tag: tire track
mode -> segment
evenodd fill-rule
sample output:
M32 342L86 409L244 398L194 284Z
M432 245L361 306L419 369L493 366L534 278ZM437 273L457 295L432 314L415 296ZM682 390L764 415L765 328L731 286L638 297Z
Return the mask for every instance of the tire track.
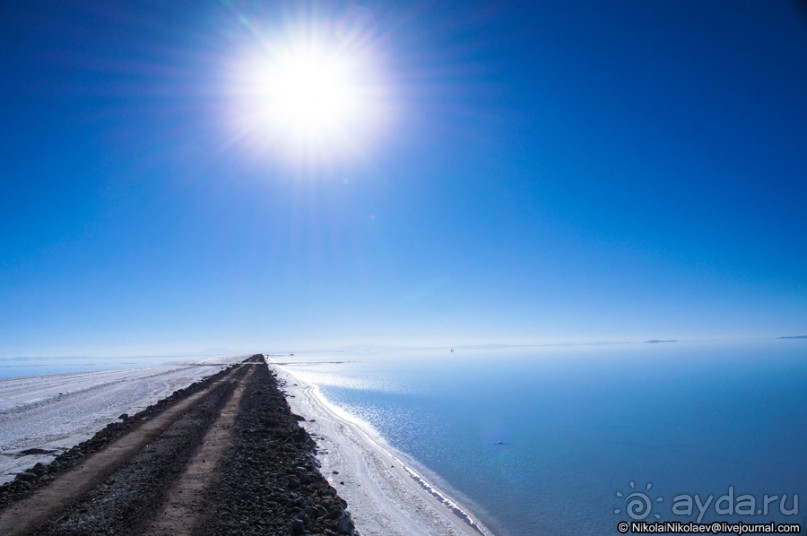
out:
M221 411L220 415L205 435L199 448L186 467L184 472L174 484L163 500L163 506L157 518L144 533L150 536L179 536L190 535L198 517L202 495L214 479L223 458L232 445L232 430L247 383L253 376L256 367L250 367L249 372L239 383Z
M89 512L103 507L107 510L100 518L129 517L133 509L129 503L158 496L160 490L148 489L151 475L141 472L143 478L133 480L143 495L131 495L134 489L119 489L117 494L112 489L117 482L119 488L131 488L124 480L116 478L113 473L134 469L139 470L159 458L187 451L188 447L187 441L170 441L184 437L191 440L209 427L219 409L235 388L235 383L250 367L237 366L206 388L174 404L98 452L89 456L75 467L57 477L53 482L30 497L11 505L0 513L0 534L8 535L37 534L105 534L106 529L95 532L92 523L88 524L81 520ZM103 501L92 501L103 494Z

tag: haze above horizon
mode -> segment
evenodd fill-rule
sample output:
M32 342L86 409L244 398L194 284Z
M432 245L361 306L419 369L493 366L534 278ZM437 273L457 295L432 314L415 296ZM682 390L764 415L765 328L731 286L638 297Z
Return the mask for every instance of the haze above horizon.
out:
M58 2L0 2L0 175L0 356L170 353L203 348L278 348L364 344L534 344L563 341L663 341L714 338L802 338L807 329L807 98L807 12L796 2L481 2L272 2L228 1Z

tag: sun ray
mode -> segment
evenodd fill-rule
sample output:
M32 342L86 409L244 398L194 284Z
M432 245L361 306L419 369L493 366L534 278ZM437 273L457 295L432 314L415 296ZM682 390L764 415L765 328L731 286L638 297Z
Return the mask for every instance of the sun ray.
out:
M353 158L367 151L367 146L377 139L381 127L390 121L389 89L383 84L371 41L358 39L354 34L327 31L310 22L304 24L290 25L282 31L267 33L270 37L256 39L252 47L241 51L234 61L228 82L231 106L229 115L235 138L247 141L253 153L282 157L307 166Z

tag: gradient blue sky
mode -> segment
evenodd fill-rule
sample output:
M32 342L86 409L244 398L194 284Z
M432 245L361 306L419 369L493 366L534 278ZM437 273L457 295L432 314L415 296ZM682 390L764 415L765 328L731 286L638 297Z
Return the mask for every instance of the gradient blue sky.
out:
M807 334L807 14L795 1L773 1L339 2L160 1L125 2L5 0L0 9L0 356L188 352L209 348L255 351L362 343L520 343L764 337ZM352 157L293 164L233 131L233 64L268 35L293 32L303 19L335 32L348 17L386 90L390 117Z

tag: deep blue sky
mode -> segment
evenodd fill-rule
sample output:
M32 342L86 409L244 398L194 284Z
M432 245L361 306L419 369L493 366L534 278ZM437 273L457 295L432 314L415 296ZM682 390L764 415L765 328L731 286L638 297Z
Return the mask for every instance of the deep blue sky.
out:
M5 0L0 9L0 356L178 352L214 348L251 351L360 343L508 343L780 336L807 333L807 13L790 1L383 2L314 4L258 2L125 2ZM354 157L294 166L233 132L232 67L244 51L307 16L327 25L348 13L360 13L362 40L389 95L390 119Z

